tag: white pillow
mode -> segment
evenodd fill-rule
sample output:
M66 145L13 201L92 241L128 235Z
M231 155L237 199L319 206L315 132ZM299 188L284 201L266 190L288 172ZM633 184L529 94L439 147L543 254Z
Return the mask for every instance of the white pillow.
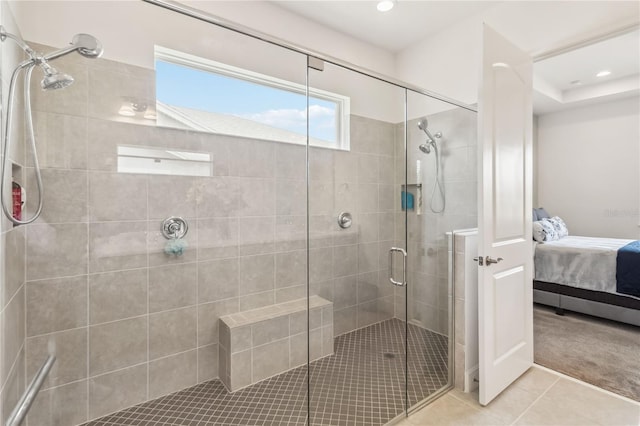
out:
M551 223L555 230L559 239L563 238L569 235L568 229L565 223L560 217L556 216L547 219L543 219Z
M532 231L533 235L533 239L538 242L543 242L545 241L545 237L546 235L542 226L541 221L534 221L533 224Z
M532 231L534 240L538 242L543 242L554 241L568 235L568 231L563 221L559 217L553 218L546 218L533 222L533 226Z

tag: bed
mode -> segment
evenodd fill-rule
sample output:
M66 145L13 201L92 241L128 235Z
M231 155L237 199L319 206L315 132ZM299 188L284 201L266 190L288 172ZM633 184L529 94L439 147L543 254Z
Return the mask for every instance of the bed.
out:
M566 309L640 326L640 242L624 239L599 238L568 235L553 241L535 242L534 257L535 274L534 285L534 302L554 306L560 315Z

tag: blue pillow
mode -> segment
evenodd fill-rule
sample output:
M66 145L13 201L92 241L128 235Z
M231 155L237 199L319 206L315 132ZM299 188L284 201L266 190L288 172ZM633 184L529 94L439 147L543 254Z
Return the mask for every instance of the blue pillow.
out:
M532 221L534 222L539 221L539 219L537 215L537 210L538 209L534 208L532 210Z
M538 219L536 220L541 220L546 218L550 218L551 217L544 208L541 207L541 208L534 209L536 210L537 217Z

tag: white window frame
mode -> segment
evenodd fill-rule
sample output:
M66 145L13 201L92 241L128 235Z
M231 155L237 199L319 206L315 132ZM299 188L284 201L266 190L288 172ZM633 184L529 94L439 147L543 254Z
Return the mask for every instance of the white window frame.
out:
M307 95L307 87L304 85L263 74L200 57L183 52L155 45L155 59L203 71L217 74L232 78L243 80L261 85L304 95ZM308 135L309 144L313 146L348 151L350 147L350 97L315 88L309 87L308 91L309 97L325 100L336 104L336 140L335 145L327 141L316 142ZM281 142L294 143L288 141Z

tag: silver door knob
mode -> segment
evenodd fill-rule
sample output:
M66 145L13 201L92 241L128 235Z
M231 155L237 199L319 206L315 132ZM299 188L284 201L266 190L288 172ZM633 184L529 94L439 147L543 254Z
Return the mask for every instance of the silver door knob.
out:
M486 256L485 262L487 265L491 264L495 264L503 260L503 258L499 257L496 259L491 258L490 256Z

